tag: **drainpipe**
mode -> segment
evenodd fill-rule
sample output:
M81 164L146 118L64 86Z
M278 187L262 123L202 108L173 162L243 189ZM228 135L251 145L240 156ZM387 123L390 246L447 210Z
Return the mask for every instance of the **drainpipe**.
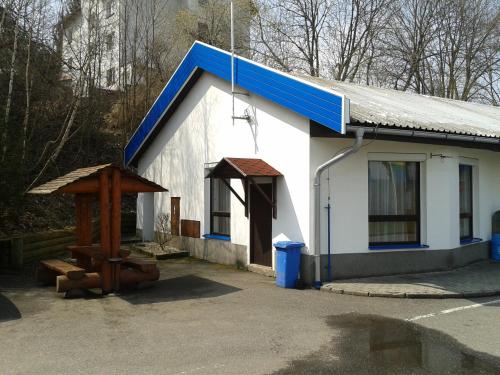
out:
M320 192L321 176L324 171L325 170L335 164L352 154L356 153L362 145L364 129L359 127L356 131L356 140L352 146L321 165L316 169L314 177L314 209L313 213L314 217L314 245L315 267L315 275L314 288L320 288L321 284L320 270L321 272L320 261L321 254L320 247L320 227L321 205Z

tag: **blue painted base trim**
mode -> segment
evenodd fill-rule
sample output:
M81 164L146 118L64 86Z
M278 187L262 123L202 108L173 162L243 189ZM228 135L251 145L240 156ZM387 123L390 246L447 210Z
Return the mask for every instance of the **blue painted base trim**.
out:
M230 241L231 239L231 237L229 236L218 235L212 234L205 234L202 236L206 239L215 239L225 241Z
M484 240L480 238L471 238L473 239L469 239L461 240L460 243L461 245L465 245L475 243L481 242Z
M415 249L425 249L429 248L429 246L424 244L394 244L390 245L383 245L369 246L369 250L396 250Z

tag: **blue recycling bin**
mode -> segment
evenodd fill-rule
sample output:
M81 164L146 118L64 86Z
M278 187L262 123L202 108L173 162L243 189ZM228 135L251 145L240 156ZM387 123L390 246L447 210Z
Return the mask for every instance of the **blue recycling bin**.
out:
M494 261L500 261L500 234L494 234L492 235L491 248L491 259Z
M281 241L274 244L276 251L276 285L285 288L295 288L297 284L300 269L301 253L301 248L304 247L304 243L288 241Z

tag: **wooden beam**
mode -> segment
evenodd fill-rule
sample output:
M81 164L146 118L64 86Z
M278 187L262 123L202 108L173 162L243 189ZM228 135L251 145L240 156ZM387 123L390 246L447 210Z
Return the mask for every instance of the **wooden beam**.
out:
M99 273L86 273L82 279L76 280L70 280L67 276L63 275L57 276L56 281L56 292L64 292L68 291L72 289L90 289L97 288L101 287L101 277Z
M111 230L110 225L110 215L109 176L109 170L105 169L100 172L99 179L99 183L100 189L99 193L100 211L100 246L104 254L106 259L109 259L111 255L111 241L110 234ZM102 288L103 294L106 294L112 291L111 276L111 266L109 262L105 261L101 264Z
M154 269L157 268L157 261L153 259L133 258L129 258L125 260L124 260L123 264L126 266L130 266L132 268L138 269L142 271L143 272L149 272Z
M48 260L44 260L40 262L40 267L44 267L56 272L59 274L64 275L69 279L74 280L78 280L84 277L85 273L85 270L81 268L65 262L61 260L57 259L52 259Z
M242 199L236 191L235 191L227 180L223 178L219 179L225 184L236 197L245 207L245 200Z
M64 193L71 193L75 194L82 193L95 193L99 192L99 181L96 177L92 177L87 179L82 179L71 183L58 189L57 192Z
M80 254L86 257L91 258L98 260L102 260L105 259L105 255L101 250L100 246L98 245L84 246L75 245L77 246L73 245L72 246L68 246L68 250L75 254Z
M147 272L143 272L137 269L123 269L120 275L120 281L122 285L131 285L143 282L150 281L154 281L158 280L160 275L159 273L159 269L156 267Z
M248 218L249 216L250 194L249 191L250 191L249 184L251 183L247 180L249 179L242 179L243 183L245 192L245 217Z
M271 206L274 206L274 204L273 202L257 183L255 181L252 177L248 177L248 178L251 182L256 188L259 192Z
M276 219L277 219L277 179L278 178L274 177L272 179L272 200L273 204L272 208L273 212L273 218Z
M130 176L122 176L121 183L121 189L123 193L128 193L149 192L158 192L167 191L164 189L160 189Z
M120 257L121 231L121 193L122 195L121 186L121 170L116 168L112 172L112 189L111 194L112 198L111 217L111 257L117 259ZM119 290L120 274L120 263L111 263L112 284L113 290L117 291Z
M100 190L99 185L99 181L97 177L88 177L90 178L76 181L62 187L57 190L58 193L68 193L70 194L87 193L97 194ZM132 176L122 176L121 187L123 193L153 192L157 192L168 191L165 189L159 189L159 188L146 183Z
M81 193L75 195L76 214L76 228L75 232L77 245L82 246L90 246L92 243L92 206L93 196L90 194L79 194ZM78 254L74 257L77 259L77 265L87 270L90 270L92 266L91 260L87 257L83 257Z

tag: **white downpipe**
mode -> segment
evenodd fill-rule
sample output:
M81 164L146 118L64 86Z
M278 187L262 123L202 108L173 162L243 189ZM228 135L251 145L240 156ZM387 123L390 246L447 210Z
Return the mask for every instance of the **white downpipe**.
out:
M320 262L321 256L320 243L321 239L320 230L321 202L320 192L321 176L324 171L325 170L350 155L357 152L361 146L363 141L364 129L359 127L356 131L356 140L352 146L321 165L316 169L314 177L314 206L313 210L314 224L313 230L314 234L314 246L315 268L315 279L314 286L318 288L321 284L321 271Z

